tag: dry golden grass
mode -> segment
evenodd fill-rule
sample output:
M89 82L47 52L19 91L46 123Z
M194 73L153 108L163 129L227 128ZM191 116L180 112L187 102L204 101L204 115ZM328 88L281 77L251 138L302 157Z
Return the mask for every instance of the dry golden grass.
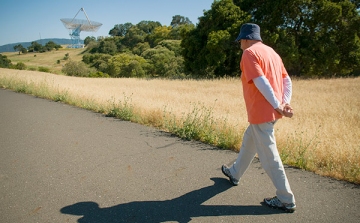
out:
M302 80L294 81L294 92L292 104L295 108L296 115L293 120L281 121L278 139L282 148L288 148L288 152L303 153L303 158L308 169L312 170L323 175L331 176L337 178L360 182L360 78L349 78L347 79L311 80ZM290 143L281 136L286 135L292 139ZM295 160L294 163L303 161Z
M285 118L279 121L276 126L276 134L278 145L285 163L303 168L324 175L360 184L360 78L349 78L347 79L312 80L293 80L293 95L292 104L296 115L291 119ZM154 123L163 116L163 110L170 111L179 117L190 112L195 103L212 109L212 114L215 119L224 120L236 131L241 132L248 124L242 93L241 81L237 78L229 79L195 81L197 80L173 80L117 79L95 79L71 77L31 71L24 71L4 69L0 69L0 79L5 78L25 81L29 83L41 83L46 85L50 88L60 92L65 92L81 100L90 100L107 107L113 102L121 101L126 97L130 98L133 106L149 119L154 119ZM237 149L241 145L236 145Z

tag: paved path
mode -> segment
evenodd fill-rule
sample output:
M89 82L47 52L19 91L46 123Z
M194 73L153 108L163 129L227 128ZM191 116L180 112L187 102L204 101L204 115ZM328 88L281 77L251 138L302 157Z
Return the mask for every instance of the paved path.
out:
M6 90L0 88L0 223L42 222L94 222L98 223L129 222L153 223L162 222L345 222L360 222L360 187L355 185L321 177L311 173L292 168L286 168L289 180L297 200L297 212L289 214L263 206L260 202L265 197L274 195L274 188L258 162L254 161L238 187L231 187L220 171L221 163L231 163L236 157L236 152L217 150L211 146L195 142L184 141L155 129L128 122L118 120L66 105Z

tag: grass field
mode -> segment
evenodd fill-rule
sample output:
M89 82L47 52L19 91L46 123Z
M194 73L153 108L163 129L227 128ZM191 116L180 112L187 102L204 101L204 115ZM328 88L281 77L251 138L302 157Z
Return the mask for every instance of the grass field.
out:
M61 74L61 70L63 65L68 61L63 59L67 53L70 60L78 61L82 60L82 53L85 49L75 49L67 48L64 46L58 50L54 50L50 52L42 53L34 53L20 54L20 55L16 52L1 53L11 60L14 65L19 62L23 62L28 68L38 70L39 67L44 67L49 68L51 73ZM60 60L60 63L57 61Z
M175 133L184 138L191 138L222 147L236 150L240 147L243 131L248 126L244 102L242 98L242 88L239 78L215 80L193 80L127 79L123 78L115 79L110 78L100 79L80 78L33 71L24 71L5 69L0 69L0 87L31 94L67 103L117 117L126 117L125 119L152 126ZM293 80L293 95L292 104L295 114L291 119L285 118L276 123L276 135L279 149L284 163L321 174L327 176L360 184L360 78L348 78L346 79L302 80Z

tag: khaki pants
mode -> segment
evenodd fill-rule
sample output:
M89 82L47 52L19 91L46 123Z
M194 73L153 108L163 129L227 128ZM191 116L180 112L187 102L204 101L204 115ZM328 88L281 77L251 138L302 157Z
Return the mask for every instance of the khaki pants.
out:
M284 203L295 203L295 198L292 192L281 160L277 149L274 131L274 125L277 121L259 124L250 124L244 134L242 145L237 159L230 168L230 172L235 178L240 180L252 161L257 152L262 166L272 181L276 189L276 196Z

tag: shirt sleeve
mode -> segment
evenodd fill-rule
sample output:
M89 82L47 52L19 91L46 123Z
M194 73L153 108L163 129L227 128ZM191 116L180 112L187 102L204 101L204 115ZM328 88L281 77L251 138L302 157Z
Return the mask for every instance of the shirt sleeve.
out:
M271 105L274 109L278 108L281 104L278 99L277 99L268 79L264 76L261 76L254 79L253 80L254 83L257 88L265 98Z
M291 104L290 103L292 95L292 83L291 79L288 75L283 78L283 88L284 86L283 99L282 97L283 103Z
M249 83L252 83L253 79L258 78L256 77L264 76L264 73L259 63L258 64L258 59L251 50L245 50L243 53L241 61L241 68L243 72L241 73L245 76L245 80Z

